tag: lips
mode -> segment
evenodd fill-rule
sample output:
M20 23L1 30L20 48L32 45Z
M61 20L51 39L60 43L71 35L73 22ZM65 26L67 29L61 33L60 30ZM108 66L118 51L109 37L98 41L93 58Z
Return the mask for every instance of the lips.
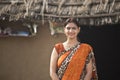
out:
M71 36L75 36L75 34L74 33L70 33L67 35Z

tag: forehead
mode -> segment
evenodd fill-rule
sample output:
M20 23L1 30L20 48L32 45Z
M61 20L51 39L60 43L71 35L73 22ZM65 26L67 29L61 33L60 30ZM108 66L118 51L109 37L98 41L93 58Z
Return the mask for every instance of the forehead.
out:
M68 27L78 27L76 24L71 22L72 23L69 23L65 26Z

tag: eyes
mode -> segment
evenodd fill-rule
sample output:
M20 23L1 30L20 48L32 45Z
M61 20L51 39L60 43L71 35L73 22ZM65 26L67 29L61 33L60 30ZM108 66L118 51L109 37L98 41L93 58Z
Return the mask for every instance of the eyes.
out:
M77 27L66 27L67 30L72 30L70 29L74 30L77 30Z
M78 31L79 29L79 27L74 23L69 23L65 26L65 30L72 31L73 30L74 31Z

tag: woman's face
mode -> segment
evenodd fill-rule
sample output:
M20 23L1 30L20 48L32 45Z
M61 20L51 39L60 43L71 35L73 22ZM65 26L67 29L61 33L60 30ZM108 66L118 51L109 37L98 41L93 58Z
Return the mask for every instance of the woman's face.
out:
M76 38L78 34L80 31L80 26L79 28L76 24L72 23L69 23L65 26L64 31L64 32L67 37L73 39L71 38Z

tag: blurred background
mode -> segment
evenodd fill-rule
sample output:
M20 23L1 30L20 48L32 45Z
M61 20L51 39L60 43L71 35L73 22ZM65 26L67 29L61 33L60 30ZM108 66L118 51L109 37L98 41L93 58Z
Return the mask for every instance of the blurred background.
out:
M119 62L120 58L119 59L120 48L119 50L120 41L119 37L120 31L120 0L0 0L0 80L51 80L49 74L49 68L50 56L53 48L56 43L60 42L64 42L66 39L64 34L63 33L63 26L64 20L65 20L70 17L75 17L78 21L81 26L81 32L79 36L81 41L81 42L88 43L92 46L95 54L97 68L99 80L118 80L119 76L120 68Z

